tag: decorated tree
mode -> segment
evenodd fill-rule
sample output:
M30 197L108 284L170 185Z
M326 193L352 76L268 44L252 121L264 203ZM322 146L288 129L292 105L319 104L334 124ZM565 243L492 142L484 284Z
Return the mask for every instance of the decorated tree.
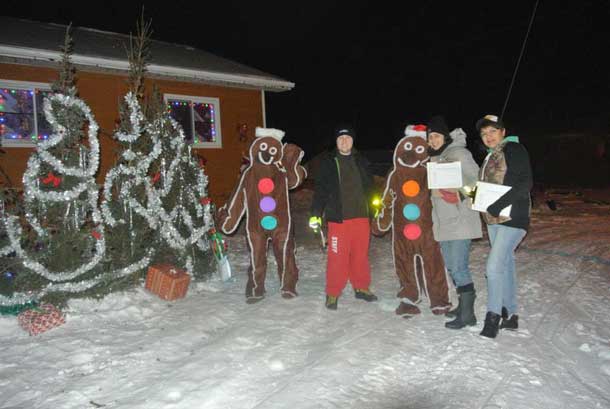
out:
M208 276L215 270L210 238L215 234L212 212L212 203L207 194L207 186L208 180L202 165L194 159L190 145L186 143L182 127L170 117L168 109L163 109L164 103L158 94L151 103L149 133L161 135L162 152L152 165L152 174L153 190L149 198L150 211L161 221L158 232L165 245L159 247L156 261L168 262L182 266L190 273L199 279Z
M89 108L77 95L73 68L70 58L72 44L68 27L63 48L62 67L59 80L51 86L53 93L44 99L44 114L53 131L47 140L39 141L35 152L30 156L23 178L24 194L24 218L14 214L5 216L5 227L13 249L21 263L22 271L15 277L14 292L9 299L5 298L0 299L3 304L22 303L43 297L52 298L61 303L67 294L82 293L98 284L102 278L98 268L105 254L104 228L98 206L98 189L94 177L98 169L99 155L98 126Z
M118 161L106 174L101 208L106 228L107 255L106 271L114 271L107 283L115 290L136 283L151 261L155 250L155 231L158 226L158 218L153 216L148 207L148 197L152 190L148 174L151 163L161 154L161 144L157 131L149 132L141 107L144 93L144 76L149 58L150 24L145 24L143 18L138 25L136 37L131 39L128 55L130 65L129 72L129 90L120 108L120 125L114 135L119 144Z

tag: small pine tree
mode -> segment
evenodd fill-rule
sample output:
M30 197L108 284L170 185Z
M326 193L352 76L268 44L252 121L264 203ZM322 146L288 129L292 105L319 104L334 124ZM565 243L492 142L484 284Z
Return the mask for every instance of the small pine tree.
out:
M185 143L184 133L180 125L171 118L159 94L151 102L151 107L147 110L150 114L150 128L161 135L162 153L152 165L154 185L153 199L150 203L152 213L158 216L160 220L159 234L165 245L159 248L156 258L157 262L168 262L182 266L190 273L197 278L209 277L214 270L214 258L208 242L208 236L214 225L212 214L212 204L207 194L207 176L193 157L190 146Z
M151 34L150 23L144 23L143 16L138 24L136 37L130 37L130 46L127 53L130 65L128 79L129 91L120 107L120 123L114 137L119 143L119 158L113 168L105 175L104 196L101 207L107 229L107 252L106 271L113 271L112 279L107 282L112 290L128 287L138 282L152 258L155 248L154 243L157 221L148 210L148 193L151 189L148 174L150 164L161 153L161 144L157 135L147 132L141 106L144 95L144 76L147 64L150 59L149 47Z
M36 150L30 157L23 177L25 221L12 214L7 217L6 226L12 246L25 269L15 278L15 291L51 299L60 304L66 301L66 295L82 292L96 284L100 278L97 268L105 253L104 231L98 206L98 189L94 177L99 165L99 142L97 136L98 126L88 106L77 97L74 72L70 57L72 50L72 42L69 26L62 49L63 54L59 80L52 85L53 94L44 100L44 114L53 131L49 139L38 143Z

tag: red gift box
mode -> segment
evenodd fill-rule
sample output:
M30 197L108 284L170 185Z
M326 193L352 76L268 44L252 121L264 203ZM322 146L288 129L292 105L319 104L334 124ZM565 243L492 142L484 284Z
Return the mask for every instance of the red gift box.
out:
M56 307L50 304L43 304L36 308L25 310L18 315L17 318L19 325L31 335L37 335L50 329L61 325L65 323L65 316Z
M169 264L158 264L149 267L146 280L145 288L159 296L161 298L167 300L173 300L184 297L187 292L191 277L183 270L177 268Z

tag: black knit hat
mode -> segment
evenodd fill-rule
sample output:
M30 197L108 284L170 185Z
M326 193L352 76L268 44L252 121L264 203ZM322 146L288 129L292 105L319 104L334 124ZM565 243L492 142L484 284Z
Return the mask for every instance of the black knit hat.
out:
M342 125L344 126L337 127L335 131L335 138L338 138L343 135L348 135L352 137L354 140L356 135L354 129L350 126L346 125Z
M448 127L443 117L441 116L433 116L427 124L427 136L431 133L438 133L443 135L445 139L445 143L446 141L452 138L450 136Z

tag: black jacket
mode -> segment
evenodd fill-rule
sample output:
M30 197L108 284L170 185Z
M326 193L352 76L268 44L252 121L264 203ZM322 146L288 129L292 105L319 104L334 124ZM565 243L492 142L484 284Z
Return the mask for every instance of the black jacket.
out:
M521 144L512 142L507 142L503 150L506 163L506 172L504 178L503 184L512 187L512 188L487 208L487 212L493 216L498 216L501 210L507 206L512 205L510 216L512 220L502 223L503 225L528 230L530 221L530 191L533 185L533 181L532 174L528 152Z
M327 152L321 159L318 171L315 177L315 187L314 196L311 207L310 215L322 217L323 212L327 221L339 223L343 222L341 194L340 182L338 170L338 165L336 157L338 153L336 149L331 152ZM359 170L368 211L370 217L372 215L370 201L372 197L374 188L372 175L369 169L369 162L353 148L352 154Z

